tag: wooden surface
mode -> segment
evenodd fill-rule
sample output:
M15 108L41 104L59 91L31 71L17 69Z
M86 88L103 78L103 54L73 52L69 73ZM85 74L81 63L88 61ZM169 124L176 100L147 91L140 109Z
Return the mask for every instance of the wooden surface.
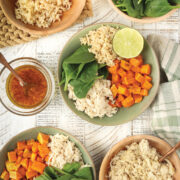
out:
M63 101L59 93L58 84L57 84L56 92L56 96L50 105L41 113L35 116L29 117L20 117L7 112L0 104L0 148L14 135L26 129L37 126L44 125L42 126L48 125L61 128L75 135L85 145L92 156L98 170L103 157L110 147L111 147L119 141L127 136L139 134L153 134L150 128L151 110L149 109L136 119L133 121L123 125L114 127L102 127L87 123L79 118L70 111ZM144 24L134 23L125 19L112 9L107 0L93 0L93 6L94 16L82 23L74 26L63 32L55 34L45 38L22 45L1 49L0 50L9 61L16 58L26 56L36 58L45 63L52 71L57 81L57 65L59 56L64 45L71 36L86 25L103 22L116 22L124 24L139 30L145 37L150 34L154 33L162 35L179 42L180 38L180 16L179 11L175 12L170 18L158 23Z

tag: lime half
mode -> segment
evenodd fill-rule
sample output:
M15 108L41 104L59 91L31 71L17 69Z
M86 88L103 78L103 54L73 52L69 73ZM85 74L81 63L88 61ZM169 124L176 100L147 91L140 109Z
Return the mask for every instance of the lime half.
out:
M121 57L126 58L131 58L135 57L139 55L143 49L144 45L144 40L141 34L137 31L133 29L129 28L125 28L118 31L117 31L113 39L113 48L116 53Z

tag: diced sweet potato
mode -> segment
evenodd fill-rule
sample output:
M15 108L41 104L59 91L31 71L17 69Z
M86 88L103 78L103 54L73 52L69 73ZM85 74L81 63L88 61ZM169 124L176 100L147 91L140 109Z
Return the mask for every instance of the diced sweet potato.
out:
M36 161L34 161L31 168L33 168L31 169L42 174L46 166L46 165L40 162Z
M117 72L121 77L125 77L126 75L126 71L121 68L119 68Z
M119 64L117 62L114 66L108 67L108 69L109 73L114 74L116 74L119 67Z
M121 101L120 103L117 99L115 102L116 107L121 108L122 106Z
M133 87L132 93L135 94L140 94L141 92L141 87Z
M142 65L141 68L141 73L143 74L147 74L147 75L151 74L151 66L148 64L144 64L146 65Z
M145 80L146 81L142 84L142 88L149 90L152 88L152 85L149 81Z
M38 140L40 144L48 144L49 142L49 135L44 134L42 133L38 133L37 140Z
M26 174L26 178L29 179L37 176L37 172L32 170L31 171L27 171Z
M30 159L28 167L28 171L31 171L32 169L33 160L32 162Z
M15 162L17 158L16 153L17 152L12 151L10 152L8 152L8 158L9 162Z
M29 161L28 159L22 159L21 164L25 169L28 169L28 165Z
M21 174L19 172L15 171L11 171L9 172L10 174L10 178L15 179L17 180L22 178Z
M20 167L17 172L21 174L22 177L25 177L26 173L26 169L24 167Z
M42 157L38 156L36 161L41 162L43 163L44 161Z
M133 97L131 96L129 96L123 100L122 103L123 107L130 107L135 103Z
M146 78L144 79L150 82L152 81L152 77L147 75L143 76Z
M143 60L141 58L137 59L139 58L134 58L130 59L130 64L135 67L137 67L143 64Z
M120 82L120 76L117 74L112 74L112 82L113 84L116 83Z
M140 95L136 94L134 95L133 95L135 103L140 103L142 101L143 97Z
M113 95L113 99L114 98L117 96L117 88L115 84L114 83L111 87L111 91Z
M1 175L0 178L4 180L9 180L9 173L5 170L4 170Z
M127 96L129 95L129 91L128 90L125 86L121 85L122 86L119 86L118 90L118 94L119 94Z
M8 172L12 171L16 171L17 169L17 167L15 163L13 162L6 161L6 168Z
M117 100L119 101L117 102L121 102L125 99L123 95L119 94Z
M138 82L136 80L133 84L133 87L140 87L142 85Z
M31 150L34 142L36 141L33 139L30 140L28 140L27 143L27 148Z
M23 154L23 158L30 158L31 156L31 151L29 149L25 149Z
M140 95L144 96L148 96L148 90L146 89L142 89Z
M31 156L31 161L35 161L37 157L37 153L32 153Z
M38 151L38 147L39 143L38 142L34 142L32 148L32 152L37 153Z
M138 73L141 71L140 67L136 67L132 66L131 69L133 72Z
M23 157L23 155L24 151L19 151L17 153L18 157L21 156L19 157Z
M125 60L121 60L120 65L122 68L128 71L131 69L131 64Z
M48 162L49 160L49 155L45 157L45 162Z
M135 80L141 83L143 83L145 79L144 76L139 73L136 73L135 76Z
M17 143L17 147L18 151L24 150L27 146L25 142L23 141L24 142L19 142Z

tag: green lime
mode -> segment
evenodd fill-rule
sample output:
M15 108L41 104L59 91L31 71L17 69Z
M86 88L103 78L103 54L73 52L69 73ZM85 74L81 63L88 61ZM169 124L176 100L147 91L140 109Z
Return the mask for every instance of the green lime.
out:
M144 45L144 40L141 34L137 31L133 29L129 28L123 28L125 29L118 30L115 35L113 39L113 48L116 53L121 57L126 58L131 58L135 57L139 55L143 49Z

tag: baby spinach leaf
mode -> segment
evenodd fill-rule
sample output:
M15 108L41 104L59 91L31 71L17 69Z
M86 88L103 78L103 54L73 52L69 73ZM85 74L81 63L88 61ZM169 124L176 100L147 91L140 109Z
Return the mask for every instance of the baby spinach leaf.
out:
M95 58L94 54L90 53L88 49L88 46L83 45L75 51L72 55L65 59L64 60L63 62L65 63L72 64L76 64L87 63L91 62L95 60Z
M104 79L107 79L108 75L109 74L107 69L106 66L98 70L98 76L103 76Z
M144 10L145 2L143 1L133 0L134 9L139 12L139 18L145 17L144 16Z
M89 167L85 167L81 169L74 174L76 176L80 178L84 178L88 180L93 180L92 171L91 173L91 168Z
M107 66L105 65L107 64L98 64L98 69L100 69Z
M45 168L44 173L45 174L52 178L53 179L57 178L58 176L58 175L54 169L55 168L53 168L49 166Z
M59 173L61 175L68 175L70 174L58 168L54 167L52 168Z
M71 180L74 176L69 174L68 175L64 175L57 178L56 180Z
M144 12L146 16L151 17L157 17L162 16L166 14L173 9L179 8L180 6L180 5L178 6L173 6L167 1L169 0L146 0L145 6L146 4L145 10Z
M44 174L41 175L35 178L35 180L53 180L48 176L47 176Z
M95 62L88 63L85 65L83 70L78 79L79 80L80 80L86 83L86 82L90 82L90 81L94 80L97 74L98 69L98 65L97 62L93 61Z
M89 180L87 179L82 178L84 179L81 178L73 178L70 180Z
M77 75L78 70L79 66L74 64L71 64L63 63L63 67L65 74L65 83L64 90L67 91L68 87L68 82L69 84L70 80L75 79L75 78Z
M74 89L74 92L77 98L81 98L79 99L85 98L88 92L93 85L94 84L94 80L93 80L90 82L84 82L78 79L79 80L72 80L70 83L70 85L72 85Z
M61 82L59 84L60 86L65 83L66 77L65 79L65 74L64 69L61 74Z
M64 165L63 170L68 173L72 173L71 174L76 172L81 166L79 162L72 162L74 163L69 164L71 163L68 163Z

